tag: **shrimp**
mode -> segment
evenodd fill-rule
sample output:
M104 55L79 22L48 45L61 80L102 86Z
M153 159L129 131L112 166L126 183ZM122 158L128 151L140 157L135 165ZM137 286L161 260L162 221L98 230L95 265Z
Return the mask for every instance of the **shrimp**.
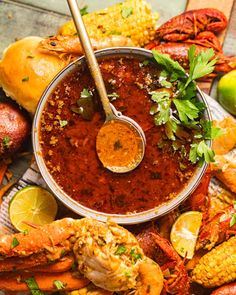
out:
M139 279L137 285L137 289L136 289L134 294L137 295L156 295L161 294L163 287L163 275L161 269L158 264L157 264L152 260L148 258L141 264L140 263L139 272Z
M47 52L58 54L58 53L62 53L71 54L76 56L83 55L83 50L78 36L62 36L58 35L58 36L51 37L47 39L42 40L39 45L39 49L40 49ZM102 49L112 47L122 46L125 47L129 46L133 47L134 45L131 39L121 35L110 35L112 36L105 37L99 40L94 39L90 39L94 50Z

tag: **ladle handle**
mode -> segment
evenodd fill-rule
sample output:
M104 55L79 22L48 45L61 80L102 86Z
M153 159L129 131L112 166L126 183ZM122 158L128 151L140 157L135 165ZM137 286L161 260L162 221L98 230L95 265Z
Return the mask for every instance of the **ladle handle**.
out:
M78 34L79 38L85 54L87 61L88 64L90 68L90 71L95 82L96 88L99 94L103 107L107 119L114 117L107 94L106 90L100 69L96 58L89 38L81 15L79 10L78 5L76 0L67 0Z

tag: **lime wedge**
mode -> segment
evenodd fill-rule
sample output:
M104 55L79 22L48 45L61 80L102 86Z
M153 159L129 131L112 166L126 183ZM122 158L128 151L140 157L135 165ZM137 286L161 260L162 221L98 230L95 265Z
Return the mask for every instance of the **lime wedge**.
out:
M188 259L192 259L194 255L195 247L202 219L202 213L197 211L189 211L180 215L172 227L170 236L170 240L174 248L180 256L185 257Z
M223 76L220 80L218 84L218 99L220 104L229 112L234 115L236 115L236 70L232 70L234 71L229 72Z
M9 205L9 216L10 220L15 228L20 231L29 230L33 228L28 224L39 225L43 225L52 222L55 218L57 211L57 203L54 197L46 190L40 187L36 186L27 186L16 193L13 197Z

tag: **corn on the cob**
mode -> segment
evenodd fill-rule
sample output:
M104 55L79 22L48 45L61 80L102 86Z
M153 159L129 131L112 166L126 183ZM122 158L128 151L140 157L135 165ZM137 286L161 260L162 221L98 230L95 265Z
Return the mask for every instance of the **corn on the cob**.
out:
M202 257L199 262L193 270L192 276L192 280L207 288L211 288L225 284L235 280L236 278L236 236L233 236L227 241L221 244Z
M84 21L90 38L99 39L105 36L114 35L122 35L131 38L135 46L143 46L149 42L154 39L155 31L156 20L158 19L158 13L152 13L150 5L144 0L127 0L125 2L111 6L105 9L93 12L83 16ZM58 33L62 35L76 35L76 30L72 21L69 21L62 26L59 30Z

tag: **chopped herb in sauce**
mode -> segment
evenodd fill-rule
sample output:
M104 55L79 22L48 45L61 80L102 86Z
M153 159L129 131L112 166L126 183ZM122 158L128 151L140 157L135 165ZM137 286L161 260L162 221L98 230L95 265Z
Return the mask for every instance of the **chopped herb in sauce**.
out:
M124 245L120 245L117 247L117 251L116 249L115 255L119 255L124 254L127 250L127 249Z
M29 81L29 77L27 76L22 78L22 82L26 82Z
M125 18L126 18L133 14L133 8L131 7L124 7L121 12L122 17Z
M88 5L86 5L80 9L80 12L81 16L88 14Z
M61 290L65 288L65 283L64 283L59 280L55 280L54 279L53 284L58 290Z
M149 60L145 60L141 63L145 66L147 65L151 62Z
M19 245L19 242L15 236L12 241L11 247L12 249Z
M34 277L33 277L26 279L25 282L26 283L28 287L31 292L32 295L44 295L44 293L40 290L38 285Z
M88 121L92 120L93 116L95 112L95 107L93 99L93 93L89 90L85 88L84 88L80 95L81 98L77 100L77 107L75 106L71 107L72 112L74 112L81 115L83 119L88 120Z
M186 165L181 162L179 162L179 166L181 171L183 171L188 167Z
M89 90L85 88L84 88L81 93L80 96L82 98L87 98L92 96L92 92Z
M27 58L34 58L34 56L30 55L28 55Z
M10 144L11 140L12 139L8 136L5 136L2 140L3 146L6 148L8 148Z
M119 95L115 92L112 93L107 95L110 101L113 101L117 99L118 97L119 99Z
M66 120L59 120L59 123L61 128L65 127L68 123L68 121Z
M143 66L146 66L151 62L148 60L144 60L142 63L141 61L139 65L141 69Z

